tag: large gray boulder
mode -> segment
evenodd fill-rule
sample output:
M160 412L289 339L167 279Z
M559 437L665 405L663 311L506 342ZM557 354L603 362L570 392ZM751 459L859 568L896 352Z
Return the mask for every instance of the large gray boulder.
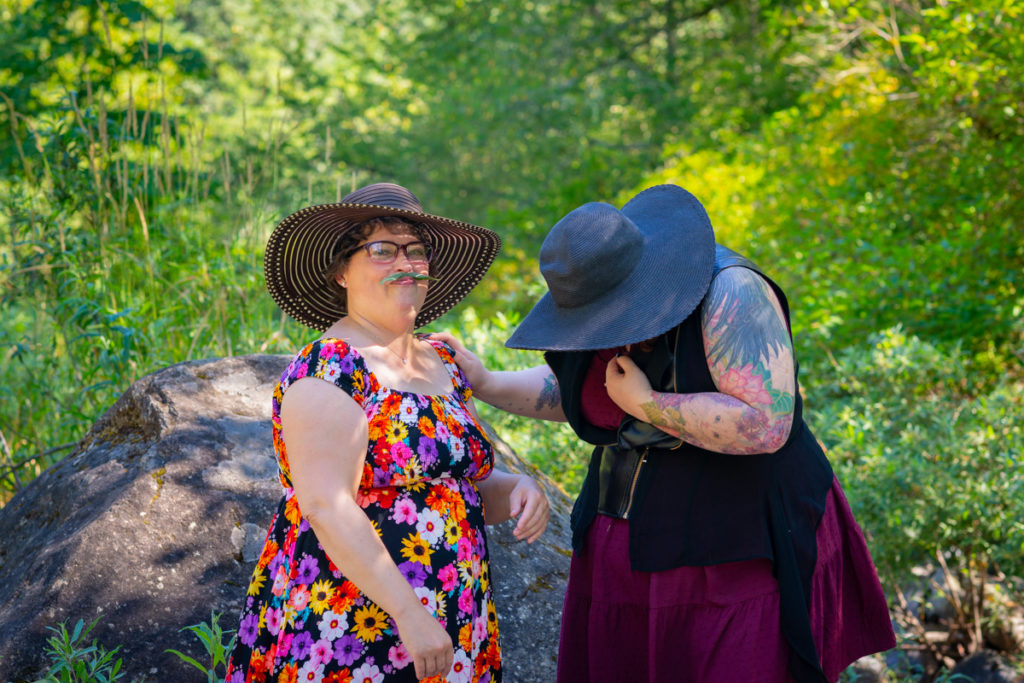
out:
M0 510L0 682L33 680L45 669L43 653L50 626L100 619L92 635L108 650L120 645L128 680L187 682L206 679L166 650L173 647L205 663L203 647L184 627L208 621L212 610L223 614L221 625L235 629L246 585L281 493L271 441L270 402L272 388L289 359L283 356L253 356L177 364L139 380L103 415L73 453L36 479ZM507 681L527 683L553 681L560 613L569 560L568 498L549 480L539 474L554 508L550 525L542 540L531 545L514 540L511 522L490 529L489 538ZM498 439L500 467L513 471L532 469Z

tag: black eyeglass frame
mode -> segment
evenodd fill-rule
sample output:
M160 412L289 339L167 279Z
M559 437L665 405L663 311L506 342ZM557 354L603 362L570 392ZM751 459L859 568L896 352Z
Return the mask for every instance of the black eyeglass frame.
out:
M427 242L419 240L414 241L403 244L399 244L389 240L375 240L355 247L346 254L346 258L349 258L357 252L365 249L370 260L374 263L385 265L392 263L398 258L399 253L403 253L410 263L431 263L433 256L433 248L431 244ZM369 248L377 244L387 244L395 247L395 251L394 255L390 260L384 261L374 259L370 252ZM426 249L426 260L415 259L410 256L408 248L416 245L421 245Z

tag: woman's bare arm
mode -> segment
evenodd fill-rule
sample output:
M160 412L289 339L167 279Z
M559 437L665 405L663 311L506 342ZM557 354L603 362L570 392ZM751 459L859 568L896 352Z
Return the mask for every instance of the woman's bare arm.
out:
M368 442L367 419L358 404L336 386L314 378L304 378L291 385L284 396L281 411L282 435L285 440L292 481L301 513L307 519L328 556L360 590L395 619L401 638L414 662L417 678L445 673L450 670L454 656L453 645L447 633L424 607L394 562L356 499Z
M566 418L562 409L558 383L553 373L546 364L519 371L492 371L487 369L475 354L470 351L448 332L431 333L430 337L447 343L455 352L455 361L466 375L472 387L474 396L488 404L510 413L540 419L565 422Z

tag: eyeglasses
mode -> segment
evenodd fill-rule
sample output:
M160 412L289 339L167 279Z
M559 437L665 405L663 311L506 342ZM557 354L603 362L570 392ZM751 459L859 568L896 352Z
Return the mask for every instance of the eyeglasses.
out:
M430 263L433 254L431 246L425 242L416 241L403 244L399 244L389 241L374 241L359 246L350 253L352 254L364 248L371 262L379 264L390 264L396 260L399 252L403 252L410 263Z

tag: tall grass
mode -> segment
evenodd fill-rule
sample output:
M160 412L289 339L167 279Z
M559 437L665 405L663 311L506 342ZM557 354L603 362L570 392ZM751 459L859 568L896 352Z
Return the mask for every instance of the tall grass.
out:
M201 122L150 109L141 112L131 99L116 116L108 112L104 99L89 93L84 101L69 93L62 109L43 120L31 121L10 109L21 160L21 178L1 183L0 299L4 308L0 329L0 379L6 395L0 407L0 503L68 451L87 427L135 378L171 363L196 358L254 352L286 352L299 329L284 318L262 290L261 247L279 209L271 202L282 195L269 183L271 156L256 149L235 160L205 136Z

